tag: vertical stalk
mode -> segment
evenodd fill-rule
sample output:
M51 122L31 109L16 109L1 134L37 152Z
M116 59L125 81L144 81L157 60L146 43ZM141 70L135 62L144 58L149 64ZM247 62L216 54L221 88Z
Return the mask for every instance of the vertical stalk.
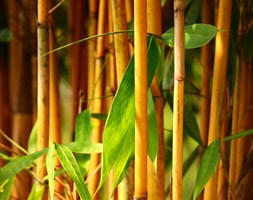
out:
M123 77L125 71L127 67L129 61L129 57L128 40L128 34L115 34L114 36L114 40L115 54L116 60L117 80L117 84L119 85ZM125 8L125 0L111 0L113 21L113 29L114 31L125 30L127 29L126 17Z
M38 45L38 103L37 108L38 112L38 116L37 121L38 125L37 142L37 151L42 150L48 146L49 138L49 56L47 55L45 56L43 55L49 51L49 41L48 20L49 0L38 0L38 6L37 4L38 14L38 25L37 29ZM38 159L37 166L37 177L41 182L46 174L45 161L45 155Z
M135 189L134 193L135 199L147 199L147 130L147 125L148 121L147 112L147 4L146 0L134 0L134 23L135 31L134 35L135 47Z
M96 43L96 39L93 39L88 41L88 82L87 87L88 85L87 91L88 89L88 99L92 98L92 94L94 89L95 77L95 55ZM97 32L97 25L98 7L98 1L96 0L89 0L89 20L88 35L91 36L96 34ZM92 102L93 101L90 101L89 106L91 109Z
M202 73L201 80L202 84L201 91L201 114L200 118L201 122L201 137L202 141L205 146L207 145L208 135L209 124L210 108L210 80L211 76L212 56L212 43L208 43L208 44L201 48L201 57L202 69L201 67ZM205 0L202 3L202 21L203 23L212 24L213 22L213 9L214 9L213 5L213 1Z
M211 102L211 106L210 119L209 129L208 144L211 144L214 140L218 138L218 134L217 134L220 130L218 129L219 125L219 118L218 114L221 101L222 94L223 94L226 81L227 62L228 54L229 37L230 29L231 14L232 6L232 0L220 0L219 3L218 20L217 27L220 29L225 30L218 33L216 37L214 69L213 82ZM217 177L215 180L215 175L213 175L207 184L205 188L204 195L204 200L212 200L217 198Z
M70 53L69 51L70 59L70 71L71 75L72 97L72 133L74 133L75 127L75 120L78 113L78 109L79 91L81 88L81 83L83 78L86 74L87 73L82 73L82 71L85 67L84 55L84 43L78 43L80 44L76 44L70 48ZM69 1L69 15L70 19L69 23L71 35L71 41L75 41L83 38L84 36L84 15L85 11L84 10L85 6L83 0L79 0L77 1ZM86 94L86 88L83 88L84 94Z
M27 148L27 144L29 135L32 128L32 110L31 106L32 102L31 89L31 64L29 56L30 56L25 45L24 41L26 40L30 30L27 27L26 14L24 8L20 5L18 1L12 1L8 2L9 20L9 28L13 31L15 39L9 43L10 50L9 65L10 69L9 86L11 104L12 126L12 139L19 144L24 148ZM13 198L26 199L28 197L32 183L31 176L24 170L16 176L15 180L12 194ZM14 151L19 152L18 148L16 146L12 146Z
M182 173L183 159L182 161L183 154L182 150L183 150L182 146L183 140L183 121L184 99L184 90L185 68L185 60L184 37L184 10L185 4L184 0L174 0L174 23L175 29L174 36L175 34L174 47L174 55L175 59L174 68L175 73L174 74L174 89L173 112L173 143L172 166L172 196L173 200L182 200Z
M157 168L157 172L156 173L152 163L150 159L148 159L148 199L158 200L165 199L165 192L163 188L165 188L165 156L164 137L163 114L163 106L164 104L162 92L159 86L157 76L156 74L151 85L151 90L153 97L155 106L156 114L158 125L158 136L159 140L158 145ZM159 36L162 32L161 7L161 1L147 0L147 29L148 33L152 33Z
M244 162L245 158L245 150L246 138L244 137L237 139L236 148L236 153L234 156L236 157L235 176L235 183L237 184L238 179L239 179ZM239 117L238 132L246 130L245 129L245 122L246 118L245 115L247 108L247 93L245 90L241 90L240 93L240 98L239 103L240 101L239 112ZM247 66L243 59L239 55L239 64L241 67L241 73L240 84L240 88L247 88L248 73Z
M238 128L239 122L239 117L240 97L240 85L241 73L241 69L240 65L237 64L236 69L236 76L234 89L233 98L233 103L232 122L232 134L234 134L238 133L239 127ZM237 140L233 140L232 142L231 140L230 150L229 169L229 181L230 187L228 191L228 199L233 199L233 195L235 194L236 185L236 181L235 177L236 173L236 164Z
M96 49L95 76L95 81L97 81L94 96L94 97L99 99L97 99L93 101L93 107L92 112L97 113L102 113L103 109L103 100L98 97L103 97L104 93L104 74L103 72L101 77L101 75L102 69L103 71L104 57L105 46L104 43L104 37L100 37L98 38L97 39ZM105 32L106 16L107 4L107 0L101 0L99 3L98 29L97 34L101 34ZM94 119L92 123L96 124L96 125L93 129L91 136L91 141L94 142L101 142L102 121ZM93 195L94 195L97 189L99 182L99 172L97 172L88 183L88 188L92 196ZM89 177L97 167L99 165L100 159L100 155L98 154L91 154L91 158L89 167L88 176ZM99 199L99 195L97 193L93 198L94 200Z
M55 52L50 54L49 53L50 77L50 105L49 116L50 114L49 123L49 143L51 144L54 142L58 144L62 143L61 142L61 125L60 104L60 100L58 84L59 77L57 61L57 56ZM54 29L54 21L53 16L50 16L49 38L49 51L51 51L56 48L55 41L55 37L53 27ZM61 184L57 181L54 182L55 186L55 191L59 194L63 195L63 189L62 184ZM59 170L60 166L60 162L58 158L56 157L54 161L54 166L56 170ZM59 179L62 180L62 176L58 176ZM55 199L57 199L57 196L55 196Z

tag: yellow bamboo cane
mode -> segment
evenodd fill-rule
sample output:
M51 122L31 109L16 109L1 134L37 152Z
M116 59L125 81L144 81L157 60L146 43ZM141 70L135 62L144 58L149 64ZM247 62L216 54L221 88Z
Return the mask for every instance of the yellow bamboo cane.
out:
M96 39L93 39L88 41L88 85L87 83L88 89L88 99L92 98L92 94L94 89L95 77L95 55L96 43ZM91 36L96 34L97 33L97 29L98 7L98 1L96 0L89 0L89 20L88 35ZM90 109L91 107L92 109L92 101L88 103Z
M202 141L205 146L207 145L208 133L209 126L210 106L210 80L211 76L212 54L212 43L208 43L208 44L201 48L201 54L202 74L201 79L202 83L201 92L201 118L200 116L201 124L201 137ZM202 21L203 23L212 24L213 22L213 1L205 0L202 3Z
M174 36L175 34L174 47L174 55L175 59L174 68L174 89L173 112L173 143L172 166L172 196L173 200L182 200L182 171L183 159L182 161L183 154L182 150L183 136L183 121L184 99L184 90L185 68L185 60L184 37L184 12L185 2L180 0L174 0L174 23L175 29Z
M50 73L50 105L49 116L50 114L49 123L49 143L51 144L54 142L58 144L62 143L61 142L61 126L60 105L60 98L58 84L59 77L58 76L58 72L57 57L56 53L52 53L49 55ZM49 41L49 49L50 51L56 48L55 41L55 37L53 29L53 24L54 22L51 16L50 18ZM59 183L59 181L54 182L55 186L55 190L58 194L63 195L63 188L62 184ZM60 168L60 162L58 158L57 157L54 159L54 163L55 169L59 170ZM62 181L63 176L58 176L58 180ZM57 195L54 199L58 199Z
M217 27L220 29L225 30L218 33L216 37L215 55L214 68L213 82L211 102L210 123L209 127L208 144L211 144L214 140L218 138L219 126L219 118L218 116L221 99L224 89L225 84L227 67L228 47L229 42L230 24L231 18L232 0L221 0L219 3L218 20ZM213 175L207 184L205 188L204 195L204 200L212 200L217 198L217 176Z
M147 199L147 130L147 125L148 121L147 112L147 4L146 0L134 0L134 23L135 31L134 35L135 47L135 189L134 193L135 199Z
M38 0L38 6L37 4L38 14L38 29L37 27L38 35L38 103L37 107L38 111L38 116L37 121L38 125L37 142L37 151L42 150L48 146L49 138L49 55L42 56L49 51L49 44L48 19L49 1L45 0ZM37 168L37 177L41 182L46 174L45 161L45 155L38 159Z
M165 188L165 179L164 175L165 170L164 163L165 159L164 138L163 114L163 106L164 104L162 92L159 87L158 82L157 75L156 75L151 85L151 91L154 99L156 114L158 125L158 135L159 141L158 146L157 169L156 173L153 165L150 159L148 159L148 199L159 200L165 198L165 193L163 188ZM159 36L162 32L161 7L161 1L147 0L147 29L148 33L152 33Z
M101 76L101 71L103 67L104 59L104 53L105 49L104 44L104 37L101 37L97 38L96 50L95 75L95 81L97 81L96 87L95 89L94 96L95 98L100 97L102 97L104 93L104 75ZM105 31L106 20L107 0L101 0L99 3L99 7L98 26L97 33L100 34L104 33ZM102 124L100 120L93 120L94 126L91 137L92 142L101 142L101 138ZM91 154L91 158L88 173L88 177L91 176L96 168L98 167L100 160L100 155L96 154ZM89 180L88 184L88 188L92 196L93 195L94 195L97 189L99 182L99 174L98 172ZM97 113L102 113L103 109L103 102L101 98L94 100L94 104L92 110L92 112ZM99 197L98 192L93 198L94 200L99 199Z

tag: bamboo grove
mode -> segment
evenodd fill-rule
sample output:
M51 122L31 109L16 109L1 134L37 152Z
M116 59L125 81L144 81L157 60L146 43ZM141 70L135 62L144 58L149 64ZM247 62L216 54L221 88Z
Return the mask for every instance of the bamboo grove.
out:
M253 3L249 0L51 0L2 0L0 4L0 199L48 199L141 200L184 199L213 200L218 199L244 200L253 199L252 181L253 175L252 167L253 151L252 141L253 127L253 47Z

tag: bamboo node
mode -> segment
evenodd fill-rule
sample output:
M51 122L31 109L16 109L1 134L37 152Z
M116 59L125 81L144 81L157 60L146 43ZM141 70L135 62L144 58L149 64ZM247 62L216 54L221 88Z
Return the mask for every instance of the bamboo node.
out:
M180 12L184 13L185 9L184 3L181 1L175 1L174 4L174 12L176 13Z
M47 24L45 24L37 23L37 28L42 29L49 29L49 25Z

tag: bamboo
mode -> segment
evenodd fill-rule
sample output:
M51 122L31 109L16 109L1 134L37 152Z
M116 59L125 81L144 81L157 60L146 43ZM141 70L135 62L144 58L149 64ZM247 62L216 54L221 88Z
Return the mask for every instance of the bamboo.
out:
M87 87L88 93L88 99L91 99L93 94L95 79L95 55L96 43L96 39L93 39L88 41L88 89ZM96 34L97 32L97 27L98 5L98 1L96 0L89 0L89 22L88 35L91 36ZM89 102L89 108L92 108L92 102L93 101Z
M135 184L134 199L147 199L147 130L147 125L148 121L147 112L147 35L146 37L147 29L147 4L146 0L134 0L134 23L135 31L134 35L135 47Z
M212 44L210 41L208 44L201 48L201 57L202 69L201 67L202 73L201 80L202 84L201 91L201 112L200 116L201 124L201 137L202 141L205 146L207 145L208 135L209 124L210 108L210 80L211 76L212 56ZM205 0L202 3L202 21L203 23L212 24L213 22L213 11L214 7L213 5L213 1Z
M17 1L8 2L9 20L9 28L13 31L15 40L9 44L10 50L9 65L10 69L9 86L11 105L10 103L11 109L12 125L12 139L24 148L27 148L27 144L29 135L32 128L32 109L30 106L32 102L31 89L31 65L29 55L24 42L29 34L29 29L25 28L27 23L24 19L25 14L25 10L21 7ZM32 182L31 178L27 172L24 170L16 176L12 193L13 198L27 199L31 188ZM13 145L12 149L17 152L21 153L16 146Z
M61 142L61 123L60 104L60 100L58 84L59 77L57 61L57 56L55 52L50 54L49 54L50 86L50 98L49 123L49 142L50 144L55 143L60 144ZM56 48L55 41L55 37L53 28L54 21L53 16L50 16L49 38L49 49L50 51ZM62 184L58 181L54 181L55 189L55 190L58 194L63 195L63 188ZM54 166L56 170L59 170L61 165L59 159L55 156L54 162ZM62 181L63 176L61 176L56 177ZM58 199L59 198L55 195L54 199Z
M109 68L110 68L108 76L109 76L109 86L112 93L115 93L117 89L116 71L115 58L115 54L113 46L114 46L114 36L112 35L110 35L108 36L109 40L109 44L108 44L111 49L109 53ZM112 7L111 0L108 4L108 26L109 32L112 32L113 30L113 20L112 11Z
M240 92L241 88L240 86L241 72L241 68L237 63L236 71L236 75L234 91L233 96L233 104L232 123L232 134L234 134L238 133L239 127L238 128L239 122L239 116L240 96ZM230 150L229 169L229 184L230 186L228 192L228 199L233 199L233 197L235 193L236 185L236 181L235 177L236 173L236 160L237 144L237 140L233 140L235 141L231 141Z
M232 1L230 0L221 0L219 3L218 20L217 27L225 31L219 32L216 37L215 55L214 68L213 82L211 102L210 122L209 127L208 144L211 144L214 140L218 138L219 117L218 116L221 99L223 93L226 80L227 63L230 26L231 17ZM212 200L217 198L217 180L214 174L207 184L205 188L204 195L204 200Z
M128 40L128 34L115 34L114 36L114 40L115 54L116 60L117 80L117 84L119 85L123 77L125 71L128 65L129 60L130 56L129 57ZM113 21L113 29L114 31L127 30L126 16L125 9L125 5L124 0L111 0Z
M125 0L126 16L127 25L128 24L130 24L133 19L134 10L133 7L133 0ZM131 57L133 53L134 52L134 48L132 43L130 41L129 44L129 53Z
M79 90L82 88L85 94L87 93L86 88L81 86L82 80L83 82L84 76L88 73L82 73L82 71L85 67L84 52L84 43L78 43L70 48L70 53L69 51L70 59L70 69L71 75L72 97L72 133L74 133L75 127L75 120L78 113L78 108ZM70 1L69 4L69 25L71 33L71 41L81 40L84 36L84 6L84 2L83 0L79 0L77 1Z
M48 19L49 1L42 0L38 0L37 8L38 10L38 25L37 29L38 45L38 100L37 105L38 115L37 121L38 125L37 142L37 151L42 150L48 146L49 138L49 56L42 56L49 51L49 44ZM38 180L42 181L46 174L45 162L46 158L45 155L38 159L36 172Z
M104 42L104 37L99 37L98 39L97 37L96 53L95 74L95 81L98 81L97 82L95 90L94 95L95 98L100 97L104 95L104 76L103 72L101 77L101 71L103 70L104 58L104 53L105 49ZM101 34L105 32L106 12L107 1L105 0L101 0L99 3L98 29L97 34ZM96 120L94 119L92 123L96 125L93 129L91 137L91 141L94 142L101 142L101 139L102 123L100 120ZM93 195L94 195L97 189L99 182L99 174L98 172L89 180L88 184L88 188L92 196ZM90 176L100 163L100 155L98 154L91 154L91 158L88 173L88 177ZM93 104L94 103L93 107L92 112L97 113L102 113L103 109L103 100L99 98L99 99L94 100ZM99 198L99 194L96 194L93 198L94 200Z
M184 99L184 90L185 68L185 60L184 37L184 12L185 2L180 0L174 0L174 23L175 29L174 36L175 34L174 45L174 55L175 59L174 68L174 89L173 112L173 143L172 166L172 196L173 200L182 200L182 169L183 163L182 159L183 155L182 149L183 137L183 121Z
M235 183L237 183L238 179L239 179L244 162L245 158L245 150L246 138L244 137L237 139L236 153L235 157L236 157L235 176ZM247 94L246 90L241 90L240 93L240 98L239 103L240 101L239 112L239 117L238 132L246 130L244 125L245 119L245 115L247 108ZM239 57L239 64L241 67L241 73L240 84L240 88L247 88L247 79L248 81L247 74L249 73L247 70L245 63L242 59L243 58Z
M227 183L227 174L228 176L227 167L227 162L226 158L227 150L226 152L227 146L228 145L224 142L222 143L221 144L221 153L220 151L222 158L220 161L218 171L218 184L217 193L218 199L227 199L228 190ZM228 124L229 120L228 111L228 107L229 95L228 90L228 86L227 84L224 92L222 101L221 105L220 114L220 138L223 139L227 136L228 130Z
M151 90L153 97L155 106L156 114L158 125L158 136L159 140L158 145L157 168L157 172L156 173L152 163L150 159L148 161L148 199L158 200L165 199L165 192L163 188L165 188L165 154L164 137L163 114L163 106L164 104L162 91L159 87L158 82L157 75L156 75L151 85ZM162 32L161 8L161 1L147 0L147 29L148 33L152 33L159 36Z

